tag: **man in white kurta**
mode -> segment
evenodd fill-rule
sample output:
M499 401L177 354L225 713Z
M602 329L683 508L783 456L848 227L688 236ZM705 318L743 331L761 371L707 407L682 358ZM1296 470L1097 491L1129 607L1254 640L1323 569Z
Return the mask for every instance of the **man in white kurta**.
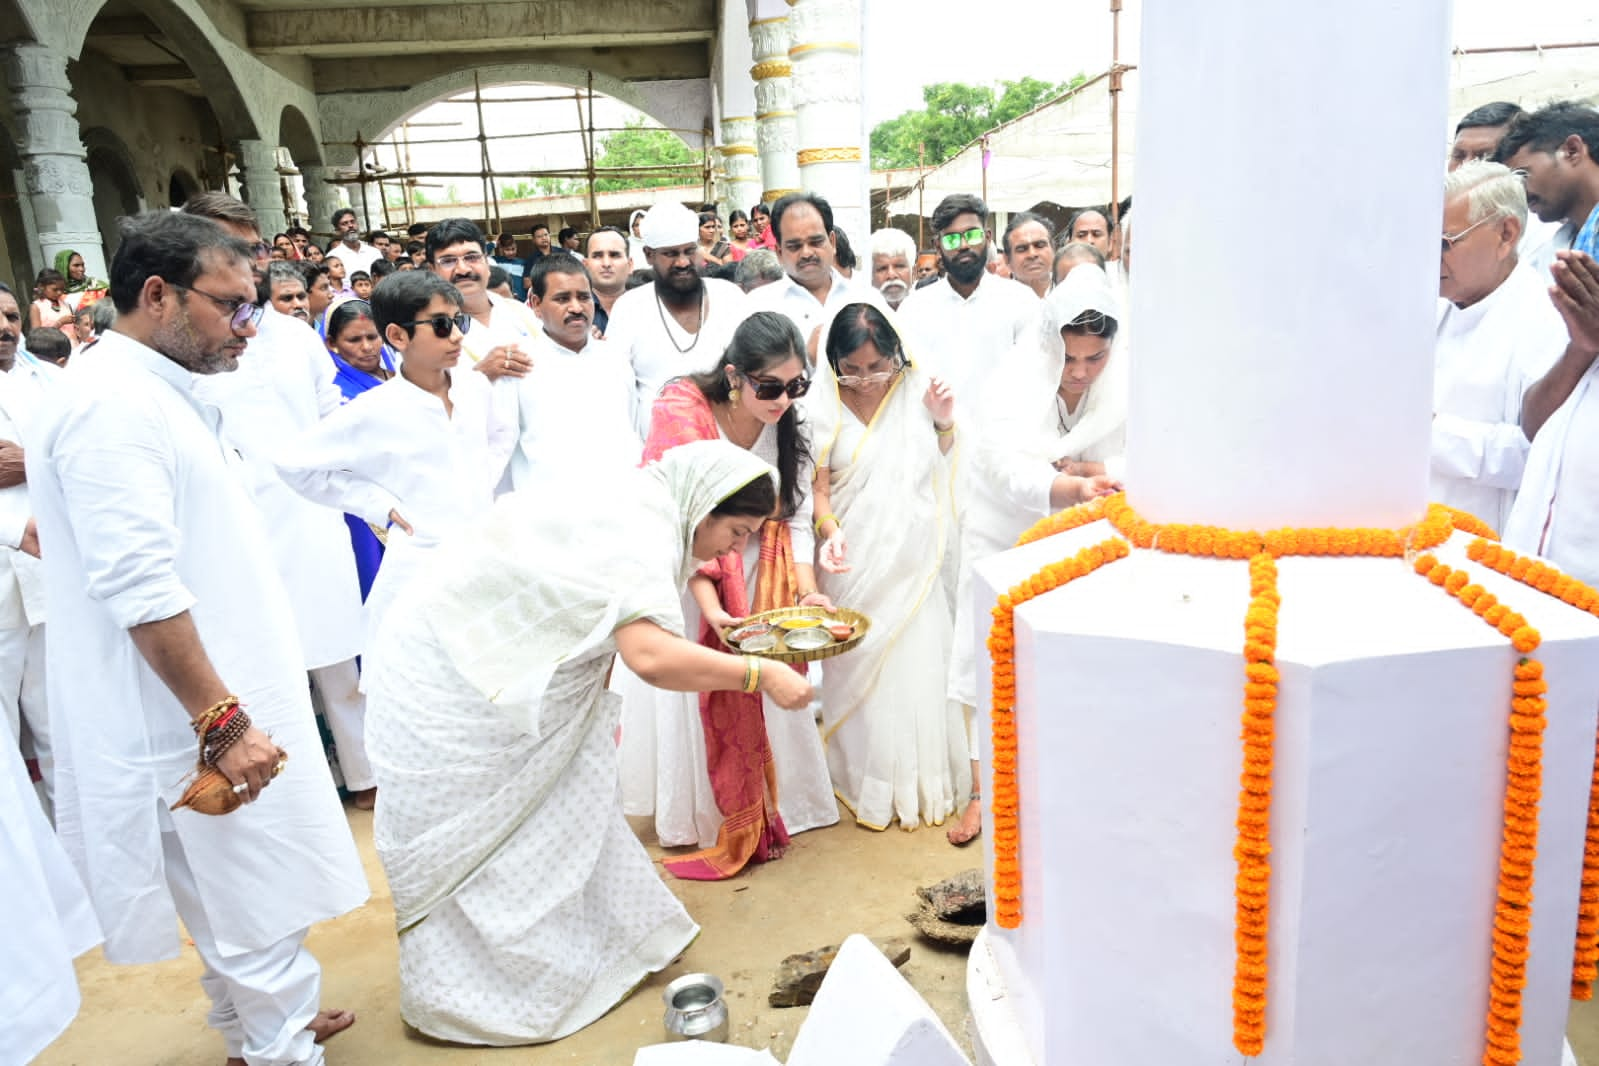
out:
M934 236L946 273L934 283L912 291L900 308L900 317L914 341L913 350L931 360L955 393L958 419L968 430L974 429L973 418L984 404L983 391L990 371L1020 340L1029 339L1040 320L1041 303L1031 289L1018 282L986 272L989 237L984 227L986 205L976 196L953 194L942 201L933 215Z
M197 378L195 393L222 413L222 437L241 455L250 491L269 528L274 560L289 596L307 670L316 686L334 743L343 782L362 806L369 806L374 782L363 739L364 697L360 690L357 656L361 654L365 617L349 533L340 511L305 500L278 476L274 460L280 449L342 404L344 398L334 379L336 367L316 331L303 321L277 311L268 299L261 300L264 313L237 372ZM192 201L186 211L211 218L234 236L257 245L261 234L243 221L250 210L241 202L208 197ZM259 297L270 296L264 259L254 261ZM237 218L219 218L196 208L218 203Z
M81 999L72 960L101 941L100 931L82 884L39 806L20 755L13 746L0 744L0 899L6 900L7 916L0 937L0 957L5 960L0 979L0 1063L28 1063L63 1032L78 1012Z
M1441 255L1439 312L1435 363L1430 485L1431 498L1479 517L1497 530L1503 530L1522 475L1530 444L1519 423L1523 392L1549 369L1567 345L1567 331L1539 276L1519 259L1517 250L1527 209L1522 183L1503 165L1473 160L1452 171L1446 180L1443 232L1452 238Z
M319 1014L320 966L302 947L309 926L357 907L368 895L364 875L320 746L303 674L303 656L262 519L244 489L237 457L220 441L217 412L194 394L194 374L232 371L251 334L255 290L248 247L206 219L155 211L128 221L110 273L119 316L115 329L73 360L41 409L27 463L54 626L73 638L50 643L48 681L51 705L72 709L54 722L57 824L61 838L90 891L110 962L138 964L177 956L180 917L206 968L201 979L229 1056L254 1066L322 1063L313 1026L337 1028ZM231 694L242 700L253 725L218 757L217 767L248 802L225 816L171 810L197 760L192 720ZM272 776L279 747L289 754L280 776Z
M807 193L784 197L773 206L772 221L778 257L785 270L785 278L750 292L750 310L778 311L791 317L808 345L816 331L829 324L840 309L852 303L867 303L887 312L887 301L865 276L847 278L837 270L837 241L830 204L817 194Z
M543 325L538 336L531 342L532 370L514 383L518 402L518 441L509 468L513 487L521 491L539 480L574 471L612 472L637 467L643 446L636 429L634 380L631 368L609 343L593 338L594 295L586 266L570 257L550 256L536 263L528 278L531 308Z
M22 462L31 437L31 425L45 390L59 370L18 352L21 312L13 293L0 285L0 439L0 702L13 748L19 743L25 721L42 775L47 803L53 776L46 710L45 673L45 607L29 493Z
M1569 329L1570 343L1550 371L1527 391L1523 404L1523 426L1533 437L1522 485L1503 536L1513 550L1539 554L1589 585L1599 585L1599 263L1584 253L1566 252L1555 268L1556 287L1555 303Z
M605 338L632 366L635 385L635 419L641 439L647 436L651 410L662 385L676 377L707 371L717 364L739 326L750 312L745 294L735 283L699 276L698 218L681 204L665 203L653 206L640 220L647 260L658 276L654 284L642 285L618 297L611 310Z

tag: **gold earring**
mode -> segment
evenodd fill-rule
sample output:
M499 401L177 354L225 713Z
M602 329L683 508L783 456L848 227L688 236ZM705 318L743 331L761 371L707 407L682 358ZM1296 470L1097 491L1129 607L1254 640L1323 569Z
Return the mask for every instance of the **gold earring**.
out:
M736 387L730 388L730 404L735 407L739 406L740 402L740 390Z

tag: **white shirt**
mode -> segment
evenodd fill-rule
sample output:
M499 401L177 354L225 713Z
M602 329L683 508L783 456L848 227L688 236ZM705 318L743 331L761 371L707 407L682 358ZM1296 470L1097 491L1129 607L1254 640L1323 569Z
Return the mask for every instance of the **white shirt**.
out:
M636 429L634 379L630 364L608 342L591 339L581 352L573 352L541 333L531 354L533 369L521 379L503 379L497 387L509 386L516 391L519 437L510 463L511 485L517 490L526 489L538 479L557 473L619 470L638 466L643 445Z
M1532 268L1546 286L1553 284L1551 266L1555 260L1557 251L1571 249L1580 226L1571 220L1555 223L1546 223L1529 214L1525 230L1518 246L1518 256L1521 262Z
M520 302L492 293L487 293L491 309L487 326L475 319L463 338L462 345L463 353L471 363L480 362L493 348L520 343L525 348L531 347L528 342L542 335L542 323L531 309Z
M1522 485L1504 534L1504 544L1516 551L1544 556L1568 573L1592 586L1599 581L1599 384L1599 360L1594 361L1564 404L1547 420L1533 441Z
M887 303L880 293L858 274L848 279L834 269L832 283L824 303L789 276L758 288L749 294L750 311L777 311L788 315L795 323L807 346L817 327L827 327L839 310L852 303L867 303L885 311L889 310ZM825 328L817 350L825 349Z
M196 377L195 394L221 411L221 435L244 459L245 483L267 523L273 556L293 608L307 670L346 661L361 653L364 618L360 587L348 530L340 511L304 499L279 478L275 464L277 452L343 404L331 357L314 329L298 319L283 314L268 306L234 373Z
M358 905L368 896L363 871L329 772L312 713L294 621L259 513L241 485L239 466L217 437L217 413L194 394L191 375L166 357L113 330L71 362L40 411L27 467L44 553L45 588L58 638L47 645L48 700L69 712L51 716L57 762L57 825L63 843L85 880L106 936L107 959L136 964L179 954L177 915L163 877L161 832L175 831L186 854L205 857L192 865L198 896L224 954L262 949ZM126 631L132 626L171 618L188 610L207 655L230 691L242 698L254 723L291 754L284 771L256 800L222 818L182 811L166 814L195 765L196 747L189 715L140 655Z
M19 628L41 624L46 620L42 570L38 559L19 550L26 526L33 514L27 482L0 489L0 628ZM0 376L0 439L12 441L26 450L32 446L33 425L46 391L60 375L59 369L28 358L19 353L11 370Z
M654 285L644 285L623 293L612 306L607 331L607 342L632 365L636 394L636 421L641 439L647 434L649 417L657 394L664 383L687 374L707 371L718 364L735 331L750 313L748 298L736 284L718 279L704 278L704 314L698 333L687 333L660 301Z
M947 277L925 287L911 291L897 312L908 333L907 346L913 360L922 360L952 388L961 421L969 420L984 404L982 392L989 374L1019 341L1035 337L1044 304L1026 285L985 272L971 296L963 299L952 287Z
M325 258L337 258L346 265L346 284L356 271L370 272L373 263L384 257L382 251L375 247L362 241L352 250L343 241L339 241L325 254Z
M1520 427L1521 400L1526 388L1537 381L1561 355L1568 341L1565 325L1549 299L1543 282L1530 267L1519 263L1500 286L1470 307L1460 308L1447 300L1439 300L1431 439L1430 498L1475 515L1497 530L1504 530L1531 444Z

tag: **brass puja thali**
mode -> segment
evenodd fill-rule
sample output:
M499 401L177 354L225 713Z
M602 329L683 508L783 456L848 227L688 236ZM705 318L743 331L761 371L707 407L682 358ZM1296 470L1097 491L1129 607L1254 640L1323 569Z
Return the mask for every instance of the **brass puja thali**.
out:
M788 663L815 661L834 657L852 649L864 639L870 628L870 619L858 612L843 607L827 611L817 607L790 607L775 609L747 617L739 626L723 630L719 636L730 650Z

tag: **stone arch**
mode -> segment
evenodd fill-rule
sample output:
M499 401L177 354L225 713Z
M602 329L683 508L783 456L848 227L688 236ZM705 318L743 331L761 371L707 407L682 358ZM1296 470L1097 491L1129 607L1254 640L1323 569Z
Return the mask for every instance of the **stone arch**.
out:
M128 5L151 20L192 70L202 89L206 100L222 128L235 137L260 137L260 125L250 107L244 90L234 72L238 58L249 55L221 35L204 9L196 0L127 0ZM83 22L83 29L71 44L72 55L80 55L86 38L93 33L93 20L105 6L106 0L79 0L78 4L68 5Z
M190 197L203 190L203 186L186 168L178 167L171 172L167 183L169 205L174 208L181 207Z
M353 168L356 162L353 144L357 132L367 144L380 141L410 116L436 102L473 89L475 74L483 87L532 83L587 89L591 72L585 69L551 64L509 64L466 68L422 82L408 89L385 92L335 93L318 97L322 128L327 139L328 163L341 168ZM597 71L593 73L593 90L624 102L669 127L692 128L703 122L703 114L694 114L691 125L675 110L671 96L655 98L641 87ZM686 138L691 148L698 150L702 143Z
M117 246L119 233L118 218L142 212L148 199L140 186L135 165L131 154L119 136L108 128L96 127L83 131L82 140L87 151L86 163L90 173L96 222L104 247L108 252Z
M19 4L17 0L0 0L0 44L39 42L38 31L26 7Z
M305 114L293 104L286 104L281 110L279 117L279 126L276 144L288 150L296 166L319 165L323 162L323 153L319 138Z

